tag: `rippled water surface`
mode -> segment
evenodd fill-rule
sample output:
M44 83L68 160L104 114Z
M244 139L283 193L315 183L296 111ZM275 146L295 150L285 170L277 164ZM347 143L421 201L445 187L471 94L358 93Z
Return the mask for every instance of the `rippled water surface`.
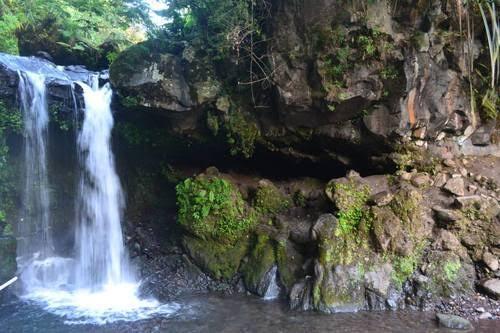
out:
M171 314L133 322L120 322L104 325L91 325L69 324L67 319L42 310L37 304L15 301L0 306L0 331L4 333L17 332L62 332L66 333L95 332L209 332L326 332L402 332L406 333L437 332L454 332L436 327L433 313L409 312L363 312L352 314L323 315L314 313L305 313L289 311L283 303L266 301L252 297L232 296L204 295L182 300L175 303L177 311ZM473 322L476 332L500 332L500 323L496 321Z

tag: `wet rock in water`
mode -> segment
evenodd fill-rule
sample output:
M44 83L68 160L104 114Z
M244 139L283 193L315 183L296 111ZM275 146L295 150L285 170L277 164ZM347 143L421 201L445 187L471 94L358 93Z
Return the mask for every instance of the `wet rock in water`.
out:
M338 265L329 272L329 267L325 267L318 262L315 267L315 273L317 280L314 289L319 288L320 292L319 298L314 298L315 307L320 311L327 313L350 312L356 312L363 308L365 291L364 285L360 279L361 276L358 265Z
M452 329L467 330L469 330L473 328L472 324L466 319L458 316L446 314L438 313L437 315L436 313L436 318L440 326Z
M464 196L465 194L465 188L464 179L461 177L455 177L450 179L449 179L444 186L443 189L449 192L458 196Z
M243 275L243 280L248 290L262 297L264 296L269 286L270 281L268 274L271 271L275 264L274 250L272 244L266 235L258 235L246 262L242 266L240 270Z
M375 268L365 274L365 282L366 288L378 294L379 296L386 297L388 293L391 283L391 279L393 271L392 265L388 263L387 263Z
M500 299L500 279L496 278L494 279L489 279L481 283L482 288L491 296L496 299Z
M190 256L197 265L203 268L203 270L216 279L231 279L236 273L239 267L241 260L244 256L248 247L248 241L244 239L232 245L222 244L212 241L204 240L187 236L183 238L183 245Z
M483 320L492 318L492 314L489 312L485 312L481 313L478 317L478 319Z
M312 309L312 297L311 299L313 283L311 279L305 278L294 285L291 289L289 296L289 302L291 310L302 310L306 311Z

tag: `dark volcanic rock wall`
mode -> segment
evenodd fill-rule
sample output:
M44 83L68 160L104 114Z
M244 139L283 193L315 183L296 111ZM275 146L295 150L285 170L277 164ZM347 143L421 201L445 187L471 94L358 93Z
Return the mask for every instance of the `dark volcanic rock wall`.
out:
M264 56L271 67L265 89L256 84L253 104L249 91L230 75L231 65L222 67L214 60L209 59L188 42L172 45L157 41L150 41L132 48L122 54L111 67L111 80L121 97L122 104L132 110L147 110L170 119L167 130L177 135L211 141L227 136L228 150L235 154L252 155L254 146L298 160L304 159L315 161L335 160L347 166L382 164L388 162L387 153L411 139L419 146L440 146L445 142L452 146L471 146L469 138L476 130L472 143L483 146L494 143L495 126L481 120L478 110L472 113L466 64L485 52L480 30L471 50L458 32L457 9L448 1L399 1L353 2L315 0L311 1L273 1L267 25L267 50Z

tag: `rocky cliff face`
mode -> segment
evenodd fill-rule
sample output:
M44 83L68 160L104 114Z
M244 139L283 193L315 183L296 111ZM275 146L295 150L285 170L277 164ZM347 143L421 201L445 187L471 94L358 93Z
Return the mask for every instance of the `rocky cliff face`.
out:
M171 131L176 134L202 136L211 141L223 131L229 137L228 150L248 157L256 146L298 159L308 159L316 161L335 160L352 167L356 164L387 161L387 153L409 140L420 146L462 145L466 147L496 145L494 120L482 120L477 109L472 113L467 70L468 62L478 58L485 48L480 38L474 39L472 48L467 47L467 41L458 35L459 23L455 15L457 10L448 1L405 1L394 4L388 1L364 3L317 0L305 2L273 1L267 29L268 39L265 59L269 62L264 86L255 83L253 101L241 80L233 80L227 72L228 66L222 68L188 43L174 46L152 41L132 48L122 54L111 67L111 80L121 95L126 96L122 101L125 105L153 111L171 119ZM472 148L476 153L493 152L495 148Z
M500 153L496 120L486 117L469 90L478 80L467 71L472 62L482 63L485 53L484 37L479 30L469 41L460 36L460 8L452 1L288 1L274 0L265 25L265 51L259 54L262 66L260 79L249 85L244 78L249 65L232 56L224 61L209 59L197 43L154 40L129 48L112 65L109 76L118 94L121 113L125 118L145 112L156 121L163 135L203 147L224 147L226 154L261 162L277 155L289 163L277 167L285 169L301 162L333 166L319 174L305 167L300 174L318 178L268 180L245 176L238 172L220 173L212 168L192 179L190 184L216 198L220 193L209 185L222 178L236 191L225 207L238 206L250 221L229 243L220 233L239 225L239 218L227 220L208 201L202 211L195 211L206 198L196 198L197 192L178 194L181 215L187 211L212 223L201 233L197 220L183 219L180 246L188 255L188 268L193 263L204 271L194 274L197 286L228 288L242 289L263 296L274 274L291 308L326 312L355 311L360 309L443 308L454 307L445 300L475 298L478 291L496 295L490 286L498 284L498 262L500 239L498 178L492 170L498 170ZM178 270L181 282L192 279L187 270ZM482 298L488 309L496 307L493 300ZM227 160L221 158L213 163L223 167ZM367 176L352 171L342 178L337 178L351 168ZM260 171L272 167L262 162Z

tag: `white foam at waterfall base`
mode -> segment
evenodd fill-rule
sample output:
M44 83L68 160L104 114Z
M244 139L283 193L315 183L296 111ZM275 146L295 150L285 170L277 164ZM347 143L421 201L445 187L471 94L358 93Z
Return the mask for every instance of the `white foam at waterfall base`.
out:
M105 324L121 321L134 321L160 315L164 317L172 315L181 308L177 303L161 304L156 299L139 297L139 283L130 264L127 252L125 248L120 224L123 206L122 190L115 170L113 154L111 150L111 133L113 126L113 119L110 107L112 92L108 84L99 89L96 80L91 80L92 87L80 82L84 92L85 116L77 146L83 168L80 184L77 206L80 207L76 219L76 258L59 257L53 248L48 220L48 205L38 205L36 214L40 218L30 219L48 235L35 244L38 249L27 248L22 258L20 267L25 289L22 298L27 301L38 305L47 311L63 317L68 324ZM30 105L37 103L34 107L25 109L34 110L43 115L47 114L42 76L26 75L26 83L42 96L40 104L33 93L25 95L32 100ZM46 175L46 158L38 158L35 166L27 170L27 174L36 174L35 170L40 169ZM44 131L40 130L31 132L39 142L45 144ZM32 197L27 197L27 203L33 201ZM38 127L46 128L45 123ZM45 151L44 144L40 150ZM23 89L22 94L29 90Z
M108 324L121 321L135 321L145 319L156 316L167 317L172 315L179 311L181 306L176 303L161 304L155 299L140 298L137 294L138 290L138 284L132 283L124 283L116 285L107 285L98 291L94 291L86 289L69 290L57 289L49 289L45 288L32 290L29 294L22 296L23 299L37 304L47 311L65 318L65 324L92 324L99 325Z

